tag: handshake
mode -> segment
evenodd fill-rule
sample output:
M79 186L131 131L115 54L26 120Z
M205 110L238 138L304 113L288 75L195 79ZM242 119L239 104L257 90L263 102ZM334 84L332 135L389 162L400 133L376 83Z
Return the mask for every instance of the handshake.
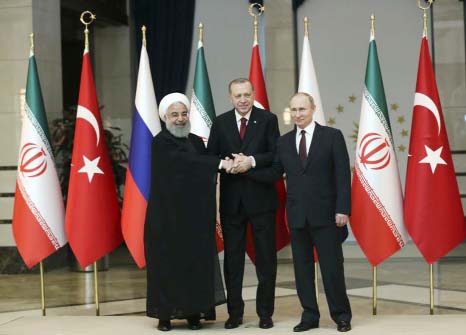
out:
M253 162L255 166L254 158L251 156L246 156L242 153L238 154L232 154L233 158L232 160L230 157L225 157L225 159L221 160L221 169L224 169L227 173L234 174L244 173L253 167Z

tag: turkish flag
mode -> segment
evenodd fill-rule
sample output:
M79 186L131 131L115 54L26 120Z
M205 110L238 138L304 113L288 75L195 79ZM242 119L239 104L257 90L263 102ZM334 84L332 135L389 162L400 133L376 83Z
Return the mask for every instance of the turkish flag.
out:
M254 42L252 53L249 78L254 87L255 95L255 100L254 104L258 107L266 110L270 110L264 78L262 70L259 48L258 44ZM276 250L278 251L290 243L290 236L286 218L285 206L286 202L286 192L283 179L277 181L276 185L279 201L279 206L276 212ZM255 263L255 254L251 228L248 224L247 235L247 246L246 244L247 253L252 262Z
M122 238L119 221L120 217L120 212L112 169L103 130L88 51L84 52L74 139L65 222L66 234L71 248L81 266L86 267L111 251L121 244Z
M428 46L427 38L424 36L422 40L413 112L406 181L404 210L405 216L405 223L409 233L427 262L431 264L449 252L466 238L466 226L445 125Z

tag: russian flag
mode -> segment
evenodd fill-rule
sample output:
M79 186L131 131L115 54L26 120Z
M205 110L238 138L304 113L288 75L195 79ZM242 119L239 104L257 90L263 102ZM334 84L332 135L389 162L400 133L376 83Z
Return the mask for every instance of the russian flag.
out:
M144 42L141 51L135 101L135 111L133 117L129 159L126 177L121 223L124 240L134 260L140 268L145 267L144 244L144 228L145 218L150 186L151 166L151 146L153 137L157 135L161 130L160 120L158 115L158 111L147 51Z

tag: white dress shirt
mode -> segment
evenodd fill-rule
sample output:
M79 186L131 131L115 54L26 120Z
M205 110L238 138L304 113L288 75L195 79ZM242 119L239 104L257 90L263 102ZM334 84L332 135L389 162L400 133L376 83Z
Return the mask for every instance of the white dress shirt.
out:
M308 126L303 129L297 127L296 136L296 146L298 154L299 154L299 146L301 138L301 131L303 130L305 131L306 141L306 151L307 155L309 153L309 149L311 144L314 131L315 127L315 123L313 120Z
M237 123L238 131L240 131L241 122L241 118L245 118L246 120L246 126L248 124L252 109L247 114L243 116L235 109L235 114ZM256 164L255 160L253 156L249 156L249 157L251 161L252 168L255 168Z

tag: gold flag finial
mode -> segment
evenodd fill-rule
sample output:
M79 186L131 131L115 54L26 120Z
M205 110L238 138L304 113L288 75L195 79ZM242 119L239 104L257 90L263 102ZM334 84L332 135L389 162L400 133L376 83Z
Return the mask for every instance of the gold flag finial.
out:
M199 40L202 44L203 40L203 31L204 27L201 21L198 26Z
M34 33L31 33L30 36L30 55L31 57L34 53Z
M88 51L89 49L89 40L88 36L89 34L88 25L92 23L96 18L96 17L92 12L88 11L83 11L80 17L80 21L85 25L85 31L84 29L85 37L85 51ZM88 20L86 21L85 17L86 15L88 16Z
M433 0L426 0L428 4L424 7L421 4L421 0L417 0L417 4L419 9L423 10L423 37L427 37L427 10L432 6L433 2Z
M248 11L250 15L254 17L254 44L258 44L258 17L264 13L265 7L262 5L258 3L252 3L249 7ZM254 8L257 8L257 13L254 12Z
M371 26L370 27L371 38L375 38L375 15L373 14L371 14L370 18L370 22Z
M305 17L304 18L304 34L307 38L309 34L308 31L308 27L309 21L307 16Z
M144 47L146 47L146 31L147 29L145 25L144 24L141 28L142 34L142 42Z

